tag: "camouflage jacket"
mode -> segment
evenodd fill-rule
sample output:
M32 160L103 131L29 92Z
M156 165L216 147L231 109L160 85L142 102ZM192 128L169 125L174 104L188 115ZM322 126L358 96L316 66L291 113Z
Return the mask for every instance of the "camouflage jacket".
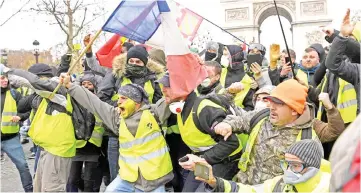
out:
M314 114L311 108L307 107L304 113L291 125L278 128L274 126L270 123L268 118L266 118L263 124L262 124L251 152L250 159L246 173L240 170L236 177L236 181L244 184L253 185L260 184L267 180L283 174L283 171L280 166L280 160L284 158L284 153L296 140L296 138L302 129L312 127ZM246 112L248 113L241 112L237 112L238 116L230 115L223 121L232 126L234 132L239 133L251 133L250 122L251 119L258 111Z

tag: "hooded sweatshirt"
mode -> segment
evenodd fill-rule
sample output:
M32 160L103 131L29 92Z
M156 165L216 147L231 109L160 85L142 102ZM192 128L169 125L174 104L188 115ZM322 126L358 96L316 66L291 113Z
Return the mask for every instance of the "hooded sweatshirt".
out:
M234 45L227 46L229 53L231 57L231 63L227 68L227 74L225 79L225 83L224 88L228 88L231 84L236 82L240 82L246 74L244 67L243 58L244 60L243 53L241 47ZM245 98L243 102L243 106L246 111L253 110L252 98L255 91L254 89L250 89Z

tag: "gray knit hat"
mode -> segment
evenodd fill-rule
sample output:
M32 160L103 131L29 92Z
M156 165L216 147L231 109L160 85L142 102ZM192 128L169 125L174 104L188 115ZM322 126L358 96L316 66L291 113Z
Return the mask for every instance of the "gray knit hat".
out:
M304 139L306 140L301 140L293 144L286 152L286 153L291 154L296 156L300 159L306 164L310 167L314 167L319 169L320 167L322 157L322 153L320 148L318 144L315 140L309 139Z
M219 45L217 42L209 41L208 43L207 41L206 48L208 50L216 50L218 53Z
M127 84L127 85L120 87L119 91L118 89L118 94L125 96L131 99L137 103L142 103L149 104L148 95L144 89L140 86L136 84Z

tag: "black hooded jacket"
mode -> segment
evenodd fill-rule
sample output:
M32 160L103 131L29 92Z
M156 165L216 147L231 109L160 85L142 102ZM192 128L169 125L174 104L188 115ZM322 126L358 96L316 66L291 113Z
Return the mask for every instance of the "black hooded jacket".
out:
M244 66L245 64L243 63L244 55L242 50L239 46L233 45L232 45L227 46L227 47L231 56L231 63L227 68L227 74L225 79L225 83L224 88L228 88L231 84L236 82L240 82L246 74ZM255 92L255 90L254 89L250 89L245 98L243 102L244 109L247 111L250 111L254 109L253 103L252 102L252 98Z

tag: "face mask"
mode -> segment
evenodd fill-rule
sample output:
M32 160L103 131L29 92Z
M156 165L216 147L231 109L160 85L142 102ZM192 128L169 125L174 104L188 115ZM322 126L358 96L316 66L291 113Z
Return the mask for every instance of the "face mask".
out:
M221 65L225 67L226 69L228 67L230 62L229 61L228 57L223 55L221 59Z
M293 185L305 182L307 181L314 176L319 172L319 169L313 167L309 167L307 172L303 174L297 174L289 170L285 170L284 172L283 179L286 184L290 184Z
M216 59L217 57L217 53L206 52L205 55L205 61L211 61Z
M262 109L267 108L267 103L266 103L262 101L258 101L257 103L256 101L255 108L256 109Z
M118 107L123 109L123 111L121 111L121 116L124 118L126 118L132 115L135 111L136 105L135 101L131 100L132 99L127 99L125 102L120 105L118 105Z
M146 75L148 71L147 67L143 66L139 66L134 64L127 64L125 70L126 70L126 74L137 77L141 77Z
M203 81L201 84L202 87L205 88L210 86L211 84L211 80L208 78L207 78L204 80Z
M180 114L182 112L185 102L181 101L179 102L174 102L169 105L169 107L170 111L174 114Z

